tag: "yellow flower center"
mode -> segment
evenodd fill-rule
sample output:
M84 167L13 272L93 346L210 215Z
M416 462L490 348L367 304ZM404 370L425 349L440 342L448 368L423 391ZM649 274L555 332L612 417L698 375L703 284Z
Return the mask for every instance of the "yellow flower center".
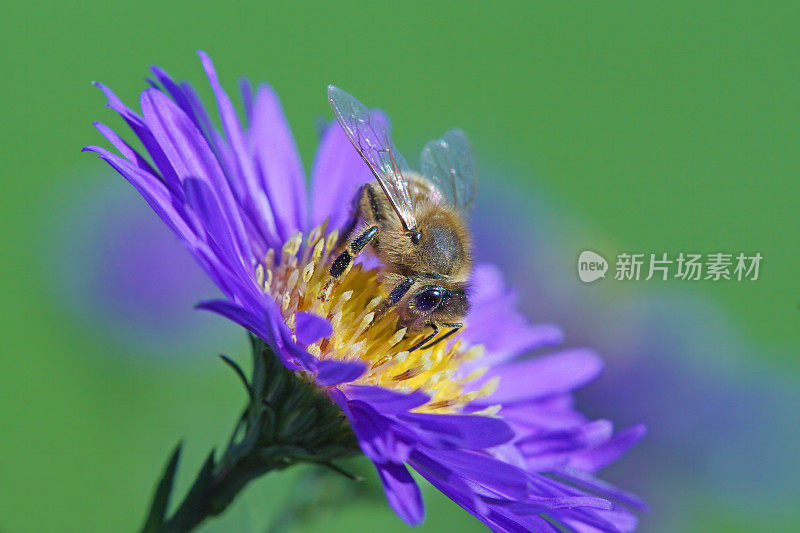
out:
M323 226L313 229L306 240L299 231L285 243L278 258L275 250L270 249L262 263L256 266L255 274L258 284L278 303L286 323L294 333L296 325L295 313L301 311L317 314L330 320L333 328L332 335L309 346L308 351L321 360L362 361L367 365L367 371L353 384L374 385L403 392L420 390L431 396L431 400L415 410L422 412L459 413L468 402L493 393L498 381L493 379L474 391L467 385L483 375L487 369L481 368L464 377L457 371L463 362L480 356L483 352L482 345L470 346L462 339L438 343L426 349L409 350L430 332L409 332L404 328L398 328L398 313L392 309L377 318L374 311L388 294L387 288L380 283L381 268L365 268L360 264L353 265L336 282L330 282L329 270L338 236L337 229L325 236ZM485 415L494 415L500 406L493 406L478 413Z

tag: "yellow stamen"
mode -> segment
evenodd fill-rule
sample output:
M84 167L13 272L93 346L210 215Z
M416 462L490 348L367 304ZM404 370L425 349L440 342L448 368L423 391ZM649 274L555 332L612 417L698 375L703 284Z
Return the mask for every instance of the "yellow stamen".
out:
M354 383L365 385L375 385L403 392L421 390L431 396L431 400L415 410L423 412L458 413L468 402L492 394L497 386L497 379L491 380L479 388L470 385L487 370L479 369L465 377L457 371L463 362L479 357L485 351L481 345L470 346L462 339L438 343L427 349L408 350L428 335L428 331L408 332L406 328L397 328L398 316L395 309L376 314L375 310L388 295L387 288L380 283L381 268L364 269L361 264L351 265L339 279L333 281L329 274L330 264L338 252L335 248L339 232L335 230L325 236L325 225L313 229L304 241L302 233L295 233L280 250L280 260L276 262L276 251L269 249L262 264L255 265L254 275L257 282L279 305L285 321L293 332L296 324L295 313L301 311L317 314L331 320L333 335L308 346L309 353L322 360L360 360L367 364L368 371ZM493 406L482 411L485 416L494 416L501 406Z

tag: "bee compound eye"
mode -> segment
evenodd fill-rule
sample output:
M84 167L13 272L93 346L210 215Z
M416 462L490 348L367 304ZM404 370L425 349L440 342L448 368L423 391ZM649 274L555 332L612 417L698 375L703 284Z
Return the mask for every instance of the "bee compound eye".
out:
M426 313L431 311L437 307L441 302L443 298L443 291L439 288L428 288L417 294L414 299L414 305L415 309L422 313Z

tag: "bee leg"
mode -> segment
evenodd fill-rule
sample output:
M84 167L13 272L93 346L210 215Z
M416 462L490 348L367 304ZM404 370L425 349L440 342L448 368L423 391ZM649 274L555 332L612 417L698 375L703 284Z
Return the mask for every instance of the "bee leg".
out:
M397 304L414 284L414 279L408 276L407 278L394 287L387 298L383 300L375 311L373 322L374 323L384 315L389 309Z
M341 252L337 258L333 262L329 271L331 277L338 278L348 270L356 256L378 235L379 230L378 226L371 226L352 241L347 249Z
M420 348L424 345L430 341L438 334L439 330L438 326L434 323L430 323L430 325L433 330L433 332L422 340L416 344L411 348L407 351L412 352Z
M446 323L442 325L444 325L452 328L446 333L437 339L426 345L421 347L421 349L428 349L445 340L453 335L460 330L463 325L462 323Z
M377 237L379 230L378 226L371 226L350 242L349 246L341 252L331 265L329 272L331 277L326 283L321 293L320 298L326 301L329 295L335 281L348 271L351 266L354 259L373 239Z

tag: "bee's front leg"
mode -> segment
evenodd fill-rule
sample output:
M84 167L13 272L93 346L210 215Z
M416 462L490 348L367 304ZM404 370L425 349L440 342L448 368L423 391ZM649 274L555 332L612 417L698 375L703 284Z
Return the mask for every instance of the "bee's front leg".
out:
M320 299L327 300L334 284L340 277L348 272L356 256L371 242L379 235L379 227L375 225L369 227L349 243L333 262L329 270L330 278L326 283L320 295Z
M356 256L374 239L378 236L379 231L379 227L376 225L368 228L358 236L350 242L349 246L343 251L339 255L333 262L330 268L329 273L332 278L337 279L347 272Z

